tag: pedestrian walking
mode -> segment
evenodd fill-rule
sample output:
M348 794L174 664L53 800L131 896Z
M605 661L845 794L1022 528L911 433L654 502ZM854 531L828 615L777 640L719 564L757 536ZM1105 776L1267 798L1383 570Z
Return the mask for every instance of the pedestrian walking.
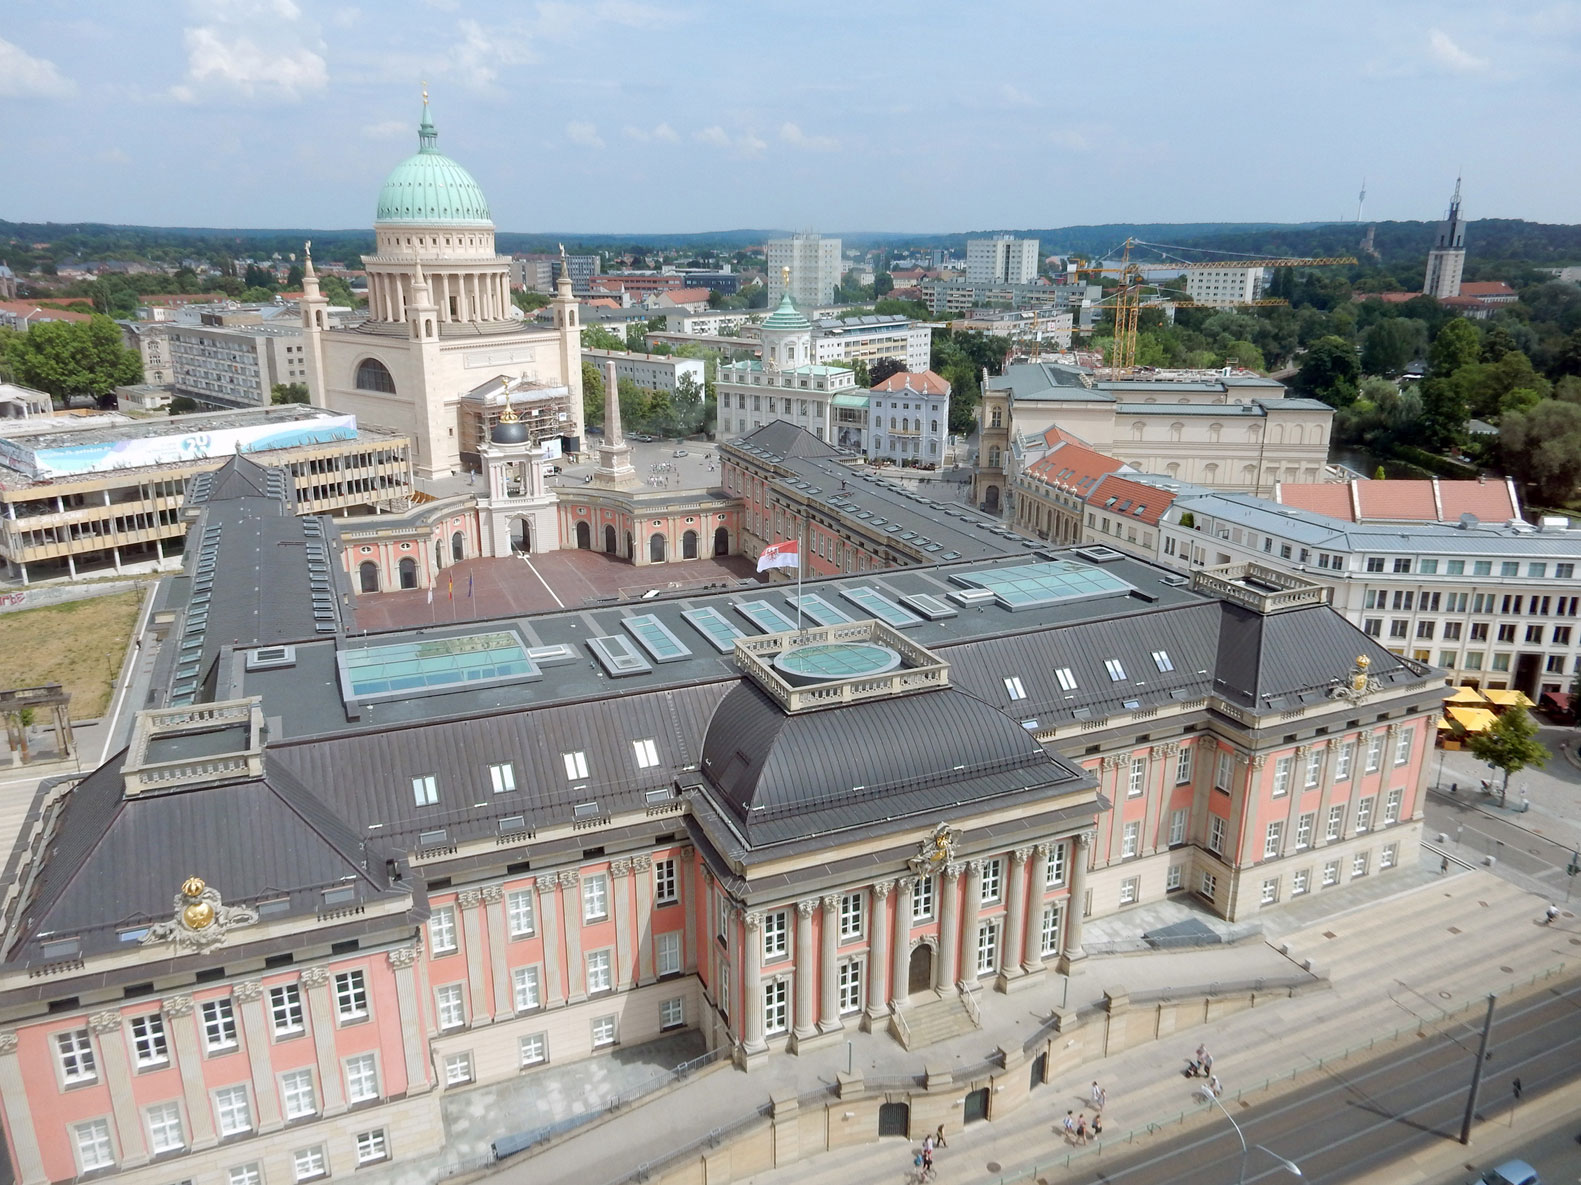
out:
M1087 1122L1084 1113L1078 1117L1076 1128L1076 1136L1081 1145L1085 1146L1088 1141L1088 1133Z
M1550 904L1545 911L1544 925L1549 925L1555 920L1560 912L1556 904Z
M1075 1137L1075 1127L1074 1112L1069 1110L1063 1122L1065 1137L1067 1143L1074 1143Z
M1207 1076L1212 1076L1213 1058L1211 1053L1205 1053L1202 1059L1202 1075Z
M934 1140L931 1133L923 1139L923 1152L931 1152L934 1147Z
M925 1179L934 1176L933 1150L932 1148L925 1147L922 1154L922 1175Z
M944 1133L944 1125L940 1122L934 1135L935 1148L944 1148L948 1146Z
M1095 1080L1092 1084L1090 1094L1090 1099L1095 1111L1101 1111L1106 1102L1106 1090Z
M1447 873L1449 863L1448 861L1447 854L1441 858L1440 871L1439 869L1440 875Z
M1102 1135L1102 1123L1100 1115L1095 1115L1091 1125L1091 1134L1095 1140Z
M1217 1075L1210 1075L1208 1086L1215 1098L1219 1097L1222 1092L1221 1084Z

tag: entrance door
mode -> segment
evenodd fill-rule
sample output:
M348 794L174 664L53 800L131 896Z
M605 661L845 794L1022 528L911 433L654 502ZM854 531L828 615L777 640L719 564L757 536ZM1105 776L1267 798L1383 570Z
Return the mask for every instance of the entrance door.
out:
M617 553L617 536L615 528L611 525L604 526L604 549L606 553L613 555Z
M666 558L666 540L664 535L656 532L649 537L650 563L664 563Z
M729 539L727 527L721 526L716 529L714 537L714 556L727 556L729 552Z
M697 532L690 530L683 532L683 559L698 559L698 539Z
M405 557L399 561L399 585L401 589L417 589L417 568L415 558Z
M1035 1088L1045 1083L1046 1071L1047 1053L1041 1053L1031 1062L1029 1088Z
M879 1107L878 1122L878 1134L881 1138L888 1136L909 1137L909 1103L884 1103Z
M1523 653L1517 656L1513 686L1535 701L1539 697L1538 684L1543 656L1541 654Z
M465 541L463 533L458 531L454 533L451 538L451 548L453 560L458 562L465 559Z
M925 992L933 987L933 948L926 944L921 944L911 953L908 972L908 992L913 993Z
M511 546L513 553L522 554L527 554L531 552L531 537L529 520L519 517L511 520Z
M369 561L361 563L359 570L361 591L365 593L375 593L379 591L379 568L375 562Z
M581 521L576 524L576 545L578 549L588 550L591 546L591 530L589 522Z
M985 1087L970 1092L965 1098L964 1105L963 1122L967 1124L986 1119L988 1112L989 1090Z
M1000 491L996 485L990 485L986 487L984 502L986 511L990 513L997 513L1000 505Z

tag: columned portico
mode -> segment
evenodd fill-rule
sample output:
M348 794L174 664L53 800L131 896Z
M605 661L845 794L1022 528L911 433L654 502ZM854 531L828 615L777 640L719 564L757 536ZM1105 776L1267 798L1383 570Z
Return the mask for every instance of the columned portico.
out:
M1024 932L1022 970L1025 975L1043 971L1044 966L1041 949L1041 932L1045 887L1047 882L1049 849L1049 844L1038 844L1033 847L1029 881L1031 907Z
M762 985L762 914L752 912L744 915L744 946L742 957L745 973L744 1030L745 1036L743 1052L749 1056L767 1051L764 1036L764 1005Z
M863 1027L869 1030L884 1023L888 1013L885 979L888 959L889 935L888 919L885 914L893 886L893 882L881 881L873 885L870 951L867 967L867 1001ZM897 911L903 903L897 897L896 904Z
M1070 896L1065 921L1065 939L1061 957L1061 971L1068 971L1070 965L1086 956L1081 944L1087 888L1090 833L1082 832L1074 837L1071 850L1070 883Z
M805 899L796 903L794 1008L795 1012L793 1044L806 1041L817 1035L815 1009L814 956L812 930L812 915L817 906L817 899Z
M1005 929L999 944L999 988L1007 991L1009 982L1023 974L1022 965L1026 916L1027 876L1027 864L1031 848L1018 848L1010 853L1009 897Z
M960 864L948 864L941 869L939 885L940 895L940 931L938 956L935 966L934 988L940 991L952 991L956 982L956 970L960 944L958 883L962 868Z
M824 1034L844 1028L839 1016L837 973L840 896L829 895L822 898L823 913L820 970L821 989L818 1028Z

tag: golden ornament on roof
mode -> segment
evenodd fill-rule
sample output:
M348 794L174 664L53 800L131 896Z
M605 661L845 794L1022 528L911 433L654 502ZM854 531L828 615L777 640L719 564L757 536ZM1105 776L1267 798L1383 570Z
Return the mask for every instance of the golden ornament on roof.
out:
M206 888L205 882L197 876L191 876L184 881L181 887L182 894L187 898L196 899L201 897Z
M215 915L213 906L206 901L200 901L187 905L182 912L182 920L187 927L194 930L204 929L214 921Z
M520 419L519 415L514 411L513 404L507 399L506 405L499 418L499 422L504 423L517 423Z

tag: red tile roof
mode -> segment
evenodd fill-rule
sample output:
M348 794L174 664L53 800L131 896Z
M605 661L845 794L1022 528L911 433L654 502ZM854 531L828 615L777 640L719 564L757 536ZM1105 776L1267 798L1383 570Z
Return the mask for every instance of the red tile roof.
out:
M710 296L709 288L694 287L665 290L660 295L676 304L683 304L701 302L706 302Z
M1484 481L1438 481L1439 500L1444 521L1458 522L1463 513L1472 513L1483 522L1505 522L1522 517L1518 500L1510 480L1494 480Z
M1513 298L1516 294L1513 288L1501 281L1463 281L1461 285L1460 296L1473 297L1481 299L1503 297Z
M1106 475L1119 469L1124 463L1073 440L1060 440L1049 454L1028 467L1025 472L1031 478L1075 492L1084 496Z
M1115 474L1111 474L1102 478L1085 500L1089 506L1117 515L1128 521L1137 521L1153 526L1157 525L1162 514L1174 500L1175 493Z
M1283 504L1348 521L1355 521L1351 498L1350 483L1278 483L1275 487L1275 500Z
M920 372L899 372L887 378L871 389L876 391L893 392L911 391L923 394L936 395L948 395L952 389L950 383L931 370Z
M1518 500L1508 480L1450 481L1435 479L1418 480L1356 480L1346 483L1277 483L1275 490L1276 502L1350 522L1458 522L1463 514L1473 514L1479 521L1500 522L1521 518Z
M13 315L25 322L36 323L43 321L86 321L91 319L92 314L54 308L47 308L30 301L0 301L0 311Z

